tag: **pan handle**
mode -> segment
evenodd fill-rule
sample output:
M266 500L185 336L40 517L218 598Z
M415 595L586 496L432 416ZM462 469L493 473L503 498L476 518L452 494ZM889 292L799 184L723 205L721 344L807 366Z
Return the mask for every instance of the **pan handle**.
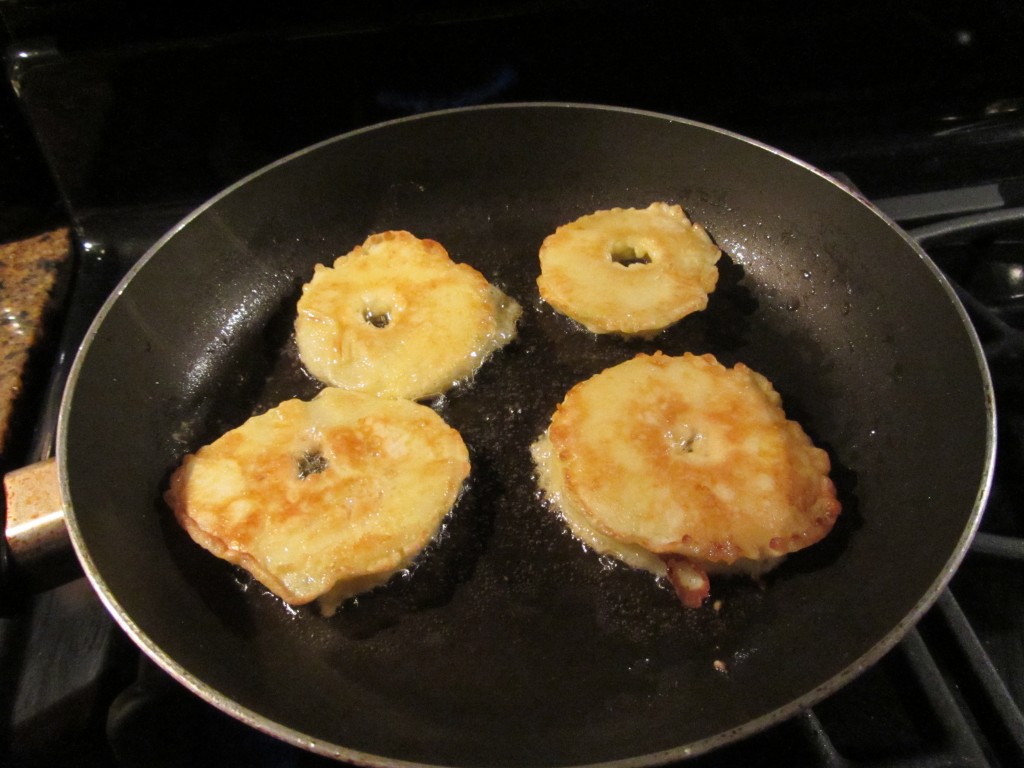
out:
M66 523L60 494L57 464L53 457L7 473L3 479L6 498L6 541L8 550L7 587L13 582L16 588L36 592L58 586L82 574L73 552Z

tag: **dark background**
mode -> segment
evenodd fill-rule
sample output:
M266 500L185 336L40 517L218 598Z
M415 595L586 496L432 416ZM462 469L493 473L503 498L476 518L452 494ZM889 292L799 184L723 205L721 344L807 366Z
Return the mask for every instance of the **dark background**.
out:
M12 233L52 214L53 190L40 180L40 153L78 223L127 207L146 208L156 227L265 163L309 144L362 125L433 109L499 101L548 100L604 103L667 112L741 132L853 177L868 193L963 183L1022 165L1020 150L1005 149L1024 105L1024 5L1014 2L728 2L709 4L564 0L557 2L311 2L294 4L7 0L0 2L9 81L2 96L3 227ZM968 166L915 143L921 136L936 137L953 153L968 143L982 154Z

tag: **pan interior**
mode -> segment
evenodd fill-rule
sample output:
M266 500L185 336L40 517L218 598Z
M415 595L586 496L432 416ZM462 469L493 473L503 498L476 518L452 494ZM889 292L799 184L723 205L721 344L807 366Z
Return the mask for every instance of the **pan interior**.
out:
M200 694L258 726L325 753L383 764L400 761L450 765L572 765L636 759L650 763L708 749L818 699L891 644L948 578L972 525L989 454L991 419L973 337L931 267L898 232L852 196L808 168L754 144L705 127L658 116L597 108L532 106L460 111L394 123L329 142L271 167L210 203L159 245L101 316L77 365L60 428L75 542L95 583L141 645ZM287 608L240 572L204 553L178 529L160 498L168 476L184 454L288 396L310 397L320 388L298 364L291 329L299 291L317 262L330 262L377 230L404 229L439 241L523 304L519 335L473 378L432 404L465 437L474 467L468 487L440 536L409 574L349 603L331 619ZM745 362L774 381L788 411L831 456L844 513L828 540L793 557L764 583L716 581L714 606L684 611L671 591L582 549L540 500L527 451L569 386L605 367L651 351L715 353L724 363ZM589 335L539 301L535 285L539 244L557 225L601 208L659 201L680 202L723 248L720 281L707 310L646 341Z

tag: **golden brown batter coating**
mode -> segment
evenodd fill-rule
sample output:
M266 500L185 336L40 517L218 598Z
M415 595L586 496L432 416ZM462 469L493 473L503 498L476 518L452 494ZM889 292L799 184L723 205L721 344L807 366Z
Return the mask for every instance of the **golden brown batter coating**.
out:
M539 252L541 274L536 283L542 298L556 309L596 333L652 334L674 323L685 316L705 308L718 280L716 264L721 253L701 226L690 221L678 204L654 203L645 209L614 209L595 212L564 225L546 238Z
M397 571L407 567L433 537L456 500L470 468L467 450L460 436L431 409L411 401L387 399L329 387L311 401L290 400L250 420L187 457L173 475L164 498L193 539L215 555L244 568L285 601L298 606L320 598L322 611L329 615L341 600L383 583Z
M533 447L541 484L576 533L593 547L655 573L694 580L708 570L734 566L757 573L776 565L782 556L820 541L831 529L841 509L831 480L828 454L814 446L799 424L786 418L779 396L767 379L741 363L726 369L712 355L671 357L660 354L638 356L598 374L572 388L558 408L545 435Z
M300 359L312 375L332 386L386 396L416 399L442 394L452 385L471 376L493 352L513 339L521 307L468 265L455 263L439 243L400 230L371 235L363 244L335 261L333 267L317 266L299 301L295 330Z

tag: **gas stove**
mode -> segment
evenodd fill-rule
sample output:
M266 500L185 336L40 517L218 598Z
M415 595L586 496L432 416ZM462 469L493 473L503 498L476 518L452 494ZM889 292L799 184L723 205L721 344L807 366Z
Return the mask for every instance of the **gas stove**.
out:
M715 124L780 148L848 181L912 234L953 283L983 343L995 386L998 426L996 475L980 530L960 570L927 615L879 663L814 708L769 729L691 761L692 765L1018 765L1024 763L1024 472L1024 13L998 3L863 5L827 9L812 3L785 18L743 2L700 13L675 4L648 1L626 9L610 2L499 3L484 12L469 3L392 4L347 11L316 4L301 22L282 10L252 11L243 22L226 12L156 5L144 14L114 3L33 5L0 2L10 38L6 61L13 90L76 236L75 262L45 389L33 403L34 429L22 449L24 464L50 455L58 402L72 353L103 300L119 279L163 233L209 196L274 159L330 136L388 119L448 107L519 101L589 102L648 109ZM0 708L5 760L13 765L321 765L329 761L277 741L211 708L141 655L108 615L84 578L75 573L66 584L12 601L0 625Z

